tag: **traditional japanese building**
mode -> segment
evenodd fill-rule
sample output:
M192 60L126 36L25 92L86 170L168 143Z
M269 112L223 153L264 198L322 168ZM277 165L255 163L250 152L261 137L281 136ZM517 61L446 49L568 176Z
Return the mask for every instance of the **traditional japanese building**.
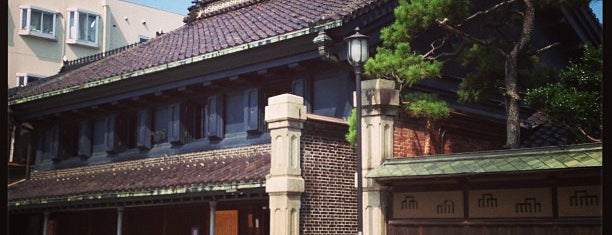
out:
M128 49L79 67L70 69L25 87L8 99L12 123L17 131L15 153L29 163L25 178L9 185L9 212L10 234L219 234L227 235L357 234L356 151L346 141L347 119L353 107L354 75L347 62L344 38L354 33L357 26L369 37L370 52L378 45L380 29L392 22L396 2L383 0L319 1L275 0L205 1L194 3L184 26ZM492 151L499 148L503 139L503 110L492 104L470 106L453 103L453 115L436 136L424 130L420 120L407 117L399 110L399 93L393 80L366 80L362 83L363 97L363 202L364 234L406 234L410 230L464 231L475 222L471 218L483 218L482 230L514 225L534 227L536 221L593 229L599 224L598 216L570 206L577 205L596 206L596 174L601 165L601 147L590 145L551 149ZM539 203L542 213L530 219L507 215L516 201ZM457 81L450 78L420 85L414 88L450 94ZM499 212L478 211L471 200L485 194L492 196L483 199L486 206L497 200ZM568 54L574 53L581 41L577 35L566 39ZM439 208L447 217L440 217L431 207L438 206L440 200L446 203ZM535 201L523 201L533 192L539 193ZM508 191L516 189L524 194L508 196ZM401 208L419 208L415 215ZM580 176L589 176L587 181L576 180ZM560 28L574 30L568 23ZM561 13L553 17L572 17ZM576 200L563 204L562 199ZM452 201L456 207L445 207Z

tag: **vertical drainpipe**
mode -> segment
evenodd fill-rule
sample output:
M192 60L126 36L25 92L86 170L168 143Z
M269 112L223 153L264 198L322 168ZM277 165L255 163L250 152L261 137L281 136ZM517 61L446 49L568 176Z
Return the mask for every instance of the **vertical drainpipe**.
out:
M66 51L68 31L69 33L70 29L67 23L69 19L67 20L65 16L60 12L57 12L59 13L55 13L59 16L60 21L60 25L62 25L66 27L63 31L63 35L59 35L59 28L60 27L56 28L56 32L58 32L58 38L61 38L57 41L59 41L61 45L61 56L60 60L62 61L61 64L60 68L58 71L65 65L65 61L67 61ZM68 12L68 16L69 18L69 14Z
M101 0L101 5L103 10L102 13L103 21L102 28L103 26L102 33L102 52L106 52L108 49L109 39L108 41L110 26L109 28L110 23L109 14L108 15L109 9L108 10L109 7L108 0Z
M14 156L13 157L14 151L14 147L15 143L14 138L15 140L15 133L17 130L15 123L9 123L9 134L10 132L9 139L9 163L14 161L13 160Z
M122 235L122 228L123 216L124 208L122 207L118 207L117 210L117 230L116 234L118 235Z
M216 205L217 205L216 201L211 201L209 202L210 210L210 218L209 235L215 235L215 219Z

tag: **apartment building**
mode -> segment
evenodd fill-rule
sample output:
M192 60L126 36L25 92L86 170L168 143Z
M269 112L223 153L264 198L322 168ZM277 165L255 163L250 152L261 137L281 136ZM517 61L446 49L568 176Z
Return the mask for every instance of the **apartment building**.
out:
M42 0L8 0L8 70L7 77L8 87L24 86L37 79L50 76L58 73L64 62L114 49L127 45L145 41L156 36L159 32L168 32L183 25L183 15L170 12L121 0L62 0L58 1Z

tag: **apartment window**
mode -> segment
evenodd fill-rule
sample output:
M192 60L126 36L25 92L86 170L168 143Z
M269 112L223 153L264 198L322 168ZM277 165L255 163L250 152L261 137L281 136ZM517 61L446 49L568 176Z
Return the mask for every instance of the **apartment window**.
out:
M68 17L67 26L68 30L67 35L67 43L94 47L98 47L99 20L100 20L98 15L94 13L85 11L78 9L68 9Z
M27 5L20 6L21 12L20 35L28 35L50 39L55 40L56 24L56 12L54 11L44 9Z
M17 86L22 87L28 85L28 84L39 80L43 78L43 76L26 73L18 73L16 74L17 82Z

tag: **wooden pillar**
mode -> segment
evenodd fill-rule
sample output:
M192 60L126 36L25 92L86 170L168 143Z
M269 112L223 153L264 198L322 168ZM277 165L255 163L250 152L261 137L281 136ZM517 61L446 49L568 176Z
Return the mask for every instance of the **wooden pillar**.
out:
M117 210L117 229L116 234L118 235L122 235L122 230L123 216L124 208L122 207L118 207Z
M215 201L211 201L209 202L210 210L210 222L209 231L209 235L215 235L215 221L216 217L215 212L216 214L216 208L217 202Z
M48 231L49 221L50 212L46 211L44 212L43 225L43 235L48 235Z
M271 164L270 173L266 178L266 191L269 195L270 219L270 235L299 235L299 230L301 199L301 195L304 191L304 180L301 175L300 152L300 148L301 130L306 119L306 114L307 110L302 97L288 94L285 94L268 98L268 105L265 109L265 119L268 124L271 138Z
M399 91L395 89L395 82L390 80L375 79L362 81L362 93L361 98L363 106L361 127L362 129L362 173L363 191L362 191L364 223L363 235L387 235L386 226L385 209L387 205L386 188L372 180L365 177L369 171L381 165L385 160L393 157L393 136L394 120L399 104Z

